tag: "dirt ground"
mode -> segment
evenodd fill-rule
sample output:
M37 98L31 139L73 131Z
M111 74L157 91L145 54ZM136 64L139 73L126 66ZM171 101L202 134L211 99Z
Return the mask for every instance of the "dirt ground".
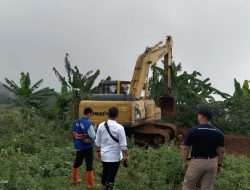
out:
M249 157L250 157L250 137L246 136L238 135L225 135L225 144L226 152L227 154L242 155ZM188 129L186 128L177 128L177 135L176 144L179 145L183 142L183 140L186 135L188 131Z

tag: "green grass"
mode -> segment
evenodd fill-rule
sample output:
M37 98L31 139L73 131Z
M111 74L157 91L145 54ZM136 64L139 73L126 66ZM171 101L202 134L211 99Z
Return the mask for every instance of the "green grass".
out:
M22 114L18 108L4 105L0 107L0 181L0 189L10 189L14 190L31 189L80 189L86 189L84 182L73 187L70 183L70 174L75 154L75 150L71 141L71 130L65 131L63 127L57 125L55 121L49 121L42 118L33 110L30 111L31 115L30 120L23 122ZM115 190L176 190L181 189L181 185L184 175L181 168L181 153L179 149L171 144L165 145L156 149L150 148L139 148L135 146L130 141L129 149L131 157L131 162L127 170L121 166L116 181ZM227 155L225 159L224 166L221 174L216 180L215 185L215 189L222 190L226 189L233 190L240 189L245 190L250 189L250 185L249 181L250 177L250 158L238 157ZM99 189L101 176L101 163L95 160L94 166L95 178L95 189ZM84 164L81 168L81 174L84 174ZM5 183L7 179L8 183Z

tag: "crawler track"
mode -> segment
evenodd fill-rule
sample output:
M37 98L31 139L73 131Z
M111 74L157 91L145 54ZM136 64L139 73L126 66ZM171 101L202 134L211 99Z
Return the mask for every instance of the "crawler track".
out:
M176 135L175 128L176 128L175 125L166 123L156 122L153 122L149 123L129 129L129 133L134 135L135 143L139 145L160 145L169 142L173 139L175 138L175 133Z

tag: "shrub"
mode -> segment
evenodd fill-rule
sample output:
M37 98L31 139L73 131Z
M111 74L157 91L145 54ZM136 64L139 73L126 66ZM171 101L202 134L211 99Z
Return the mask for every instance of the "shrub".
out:
M70 182L70 173L73 163L75 151L72 144L68 131L65 133L64 129L56 126L54 122L46 120L35 114L28 122L24 122L19 111L5 107L0 107L0 134L6 134L1 136L0 151L0 180L7 180L8 183L0 183L0 189L22 189L72 189ZM181 184L183 180L184 174L181 168L181 152L179 148L171 144L166 144L158 148L141 148L134 146L133 141L129 146L131 161L128 168L120 166L114 190L177 190L181 189ZM234 189L249 189L250 167L250 159L245 157L238 157L227 155L225 159L224 166L221 175L216 178L215 186L215 190ZM99 190L101 178L101 162L95 161L94 166L96 183L95 188ZM77 186L73 189L86 189L85 182ZM84 163L81 169L81 175L84 176Z

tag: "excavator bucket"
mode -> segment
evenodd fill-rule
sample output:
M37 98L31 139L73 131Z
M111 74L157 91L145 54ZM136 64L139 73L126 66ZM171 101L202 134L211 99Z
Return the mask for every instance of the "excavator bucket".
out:
M176 103L175 98L171 96L168 96L164 95L166 96L161 96L159 99L159 103L161 110L161 115L164 117L172 117L176 116Z

